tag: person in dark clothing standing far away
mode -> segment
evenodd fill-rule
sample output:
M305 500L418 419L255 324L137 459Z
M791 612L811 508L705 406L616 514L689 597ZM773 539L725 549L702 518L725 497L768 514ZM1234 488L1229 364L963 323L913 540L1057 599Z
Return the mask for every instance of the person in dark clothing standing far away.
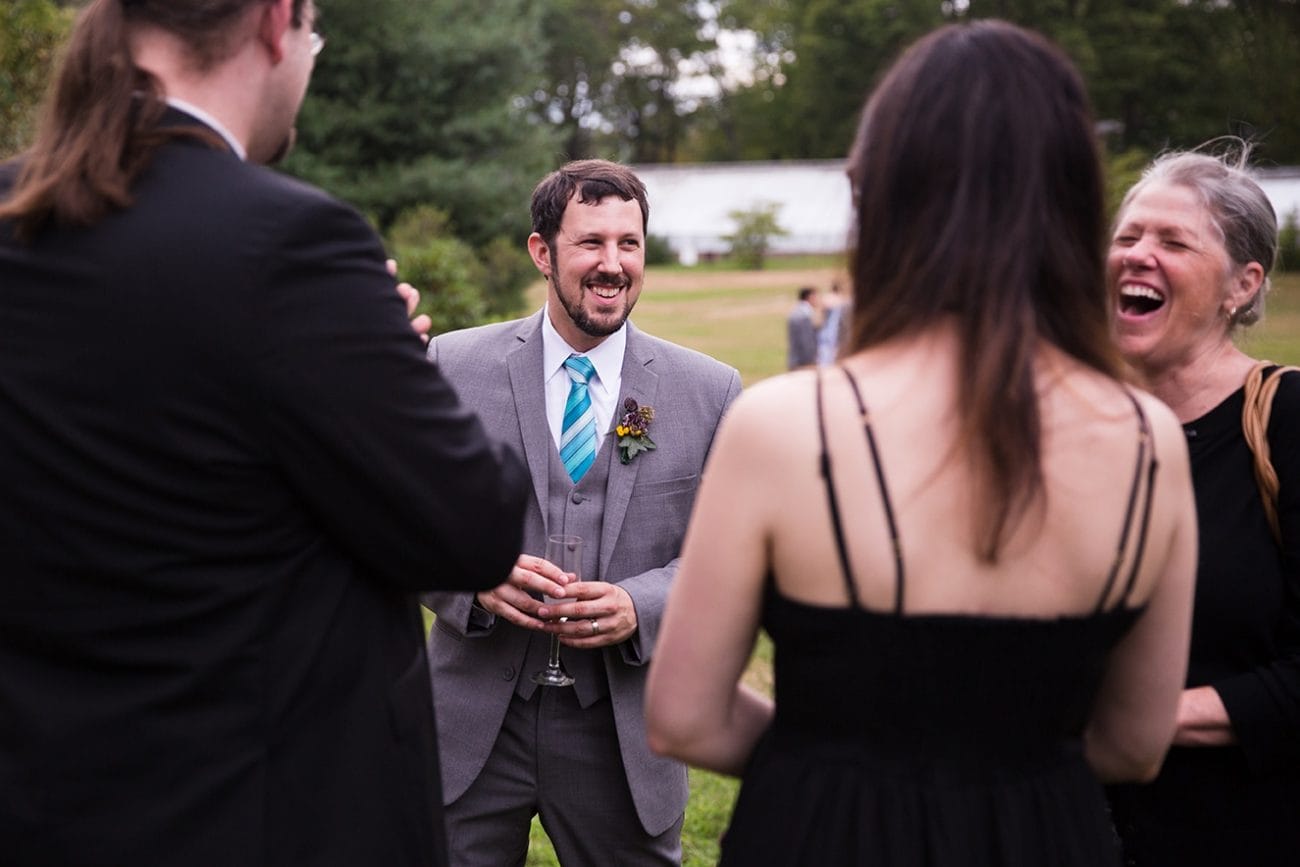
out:
M799 290L796 303L787 318L788 370L792 370L818 363L818 334L821 323L817 291L811 287L804 287Z
M1196 543L1186 445L1175 418L1162 403L1122 383L1103 278L1104 187L1083 80L1060 49L1038 34L1001 21L983 20L941 28L917 42L891 67L865 106L849 165L857 217L850 338L835 366L777 376L743 394L724 421L704 477L647 687L647 725L652 746L663 754L744 778L722 849L723 865L927 865L931 867L1114 867L1121 860L1100 782L1151 778L1170 743L1186 661ZM740 683L760 626L775 643L775 702Z
M387 271L380 240L355 211L321 192L259 166L286 151L321 41L312 0L91 0L75 25L32 149L0 170L0 838L0 861L9 867L258 867L446 864L434 724L416 590L489 588L502 580L519 549L525 486L518 459L500 456L428 360Z

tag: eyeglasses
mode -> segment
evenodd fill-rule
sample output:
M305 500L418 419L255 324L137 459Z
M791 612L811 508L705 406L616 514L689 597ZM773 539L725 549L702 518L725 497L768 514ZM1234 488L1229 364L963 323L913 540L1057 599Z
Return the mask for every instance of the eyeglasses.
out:
M311 31L309 39L310 51L311 56L315 57L320 54L325 45L326 39L315 31Z

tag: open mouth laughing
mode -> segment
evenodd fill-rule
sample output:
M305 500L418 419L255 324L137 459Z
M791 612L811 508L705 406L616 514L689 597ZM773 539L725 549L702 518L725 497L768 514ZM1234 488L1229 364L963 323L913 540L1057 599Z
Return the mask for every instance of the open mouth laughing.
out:
M1121 314L1128 316L1144 316L1155 312L1165 305L1166 299L1163 293L1145 284L1131 283L1122 283L1119 288L1119 310Z

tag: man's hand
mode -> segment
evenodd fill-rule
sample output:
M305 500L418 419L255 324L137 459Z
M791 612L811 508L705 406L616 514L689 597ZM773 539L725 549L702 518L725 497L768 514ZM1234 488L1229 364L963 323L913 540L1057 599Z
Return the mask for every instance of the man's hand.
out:
M636 610L630 595L618 585L597 581L571 583L566 589L563 603L542 604L537 611L537 616L544 619L542 630L558 635L564 645L577 648L590 649L617 644L632 636L637 628ZM561 617L568 618L567 622L556 622Z
M476 594L476 600L481 607L495 615L524 628L543 631L548 624L539 616L539 610L543 603L534 594L562 597L572 577L544 558L532 555L521 555L512 569L507 581L490 591L482 591Z
M404 282L399 282L396 288L399 295L405 302L407 308L408 318L414 315L419 299L419 292L411 284ZM411 319L411 327L422 340L427 343L432 323L428 315L422 314ZM386 263L388 271L392 276L396 277L397 263L395 259L388 259Z

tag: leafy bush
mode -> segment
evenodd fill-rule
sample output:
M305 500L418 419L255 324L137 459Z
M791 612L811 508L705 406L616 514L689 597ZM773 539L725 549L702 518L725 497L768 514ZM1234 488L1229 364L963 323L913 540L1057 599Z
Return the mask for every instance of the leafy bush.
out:
M1293 208L1285 217L1279 231L1279 241L1277 269L1283 271L1300 271L1300 209Z
M645 258L646 265L658 265L675 264L677 258L667 239L661 236L649 235L646 237Z
M483 267L484 279L482 286L488 316L503 318L520 313L524 302L523 289L539 274L526 250L522 246L505 237L496 237L479 252L479 258Z
M1113 219L1126 193L1140 178L1143 171L1149 163L1151 158L1147 152L1137 149L1130 149L1116 154L1107 154L1105 158L1106 200L1107 214Z
M742 268L757 270L762 269L773 237L788 235L787 230L780 226L777 218L781 205L774 203L755 205L749 210L730 211L728 216L735 222L736 230L723 238L731 244L730 254Z
M398 261L400 279L413 284L421 293L417 312L429 315L432 321L431 334L436 334L480 324L487 316L487 306L482 289L486 279L485 271L471 247L451 234L450 220L445 212L431 205L421 205L400 214L387 234L388 247Z
M399 278L415 286L421 294L417 312L429 315L432 321L431 335L481 324L486 319L487 307L480 288L483 282L483 269L469 246L455 238L434 238L420 248L399 249Z

